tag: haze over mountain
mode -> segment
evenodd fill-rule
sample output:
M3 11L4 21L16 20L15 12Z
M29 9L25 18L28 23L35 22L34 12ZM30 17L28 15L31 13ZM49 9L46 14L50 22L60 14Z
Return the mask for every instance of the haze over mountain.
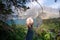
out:
M25 11L24 12L22 8L20 9L17 8L16 10L14 6L12 6L12 9L14 12L11 17L11 15L8 15L8 19L15 19L13 20L18 19L25 19L29 17L36 18L39 14L41 18L44 19L54 18L58 18L59 16L59 10L58 9L54 9L49 7L43 6L43 12L42 14L42 9L39 7L34 7L29 9ZM18 11L17 12L17 10L18 10ZM1 18L0 17L0 19L1 19Z
M23 9L22 10L18 9L18 13L17 12L15 14L12 15L15 15L15 16L18 15L18 19L26 19L28 17L36 18L39 14L42 19L57 18L59 17L59 10L58 9L54 9L49 7L45 7L45 6L43 6L43 13L42 13L42 9L40 7L34 7L25 11L22 11ZM16 16L15 19L16 19ZM18 14L19 13L19 14Z

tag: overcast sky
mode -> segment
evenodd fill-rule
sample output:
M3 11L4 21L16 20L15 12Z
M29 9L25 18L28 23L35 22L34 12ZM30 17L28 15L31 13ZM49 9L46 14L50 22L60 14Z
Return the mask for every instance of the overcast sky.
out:
M39 3L43 6L51 7L57 9L59 9L60 7L60 0L57 0L57 2L54 2L54 0L38 0ZM34 0L33 2L27 3L25 4L28 6L32 8L35 7L39 7L39 6Z

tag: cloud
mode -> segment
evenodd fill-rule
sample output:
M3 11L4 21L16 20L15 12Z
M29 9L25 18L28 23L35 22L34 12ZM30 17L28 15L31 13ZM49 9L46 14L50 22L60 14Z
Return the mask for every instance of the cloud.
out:
M39 6L36 1L31 2L27 3L26 2L27 8L29 6L31 8L35 7L36 5L36 7ZM36 0L42 5L43 5L46 0Z
M48 0L38 0L38 2L42 5Z
M58 0L55 4L54 0L36 0L43 6L55 8L60 8L60 0ZM27 8L29 6L31 8L36 7L40 7L39 4L35 3L37 2L35 1L27 3L26 4Z
M57 9L60 8L60 2L56 2L58 3L55 3L49 6L50 7Z
M54 2L54 0L46 0L46 2L44 4L45 6L57 9L60 8L60 0L57 0L57 2Z

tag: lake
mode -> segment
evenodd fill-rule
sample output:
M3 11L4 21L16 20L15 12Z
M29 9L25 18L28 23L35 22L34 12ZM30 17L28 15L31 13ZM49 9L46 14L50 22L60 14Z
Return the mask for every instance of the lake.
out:
M14 22L16 25L25 25L26 23L26 19L18 19L11 21L12 20L7 20L6 23L10 25ZM36 20L34 18L34 24L36 27Z

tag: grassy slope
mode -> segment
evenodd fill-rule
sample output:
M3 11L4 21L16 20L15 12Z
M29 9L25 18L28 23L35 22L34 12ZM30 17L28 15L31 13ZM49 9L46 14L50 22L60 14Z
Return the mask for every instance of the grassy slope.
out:
M59 31L60 27L59 23L60 25L60 18L54 19L56 18L52 19L47 19L43 20L43 24L41 25L42 26L37 29L40 30L42 29L48 31L46 30L54 29L57 33Z
M58 18L56 19L54 18L54 19L46 19L46 20L43 20L43 24L36 31L37 34L40 36L35 36L34 39L35 40L35 38L37 38L36 40L39 40L40 39L40 40L44 40L44 36L45 35L44 32L46 32L47 34L49 34L49 32L52 30L52 32L54 33L51 35L56 36L60 30L60 25L59 24L60 24L60 18ZM50 39L50 40L54 40L54 39ZM36 34L35 34L36 35ZM54 35L53 34L54 34Z

